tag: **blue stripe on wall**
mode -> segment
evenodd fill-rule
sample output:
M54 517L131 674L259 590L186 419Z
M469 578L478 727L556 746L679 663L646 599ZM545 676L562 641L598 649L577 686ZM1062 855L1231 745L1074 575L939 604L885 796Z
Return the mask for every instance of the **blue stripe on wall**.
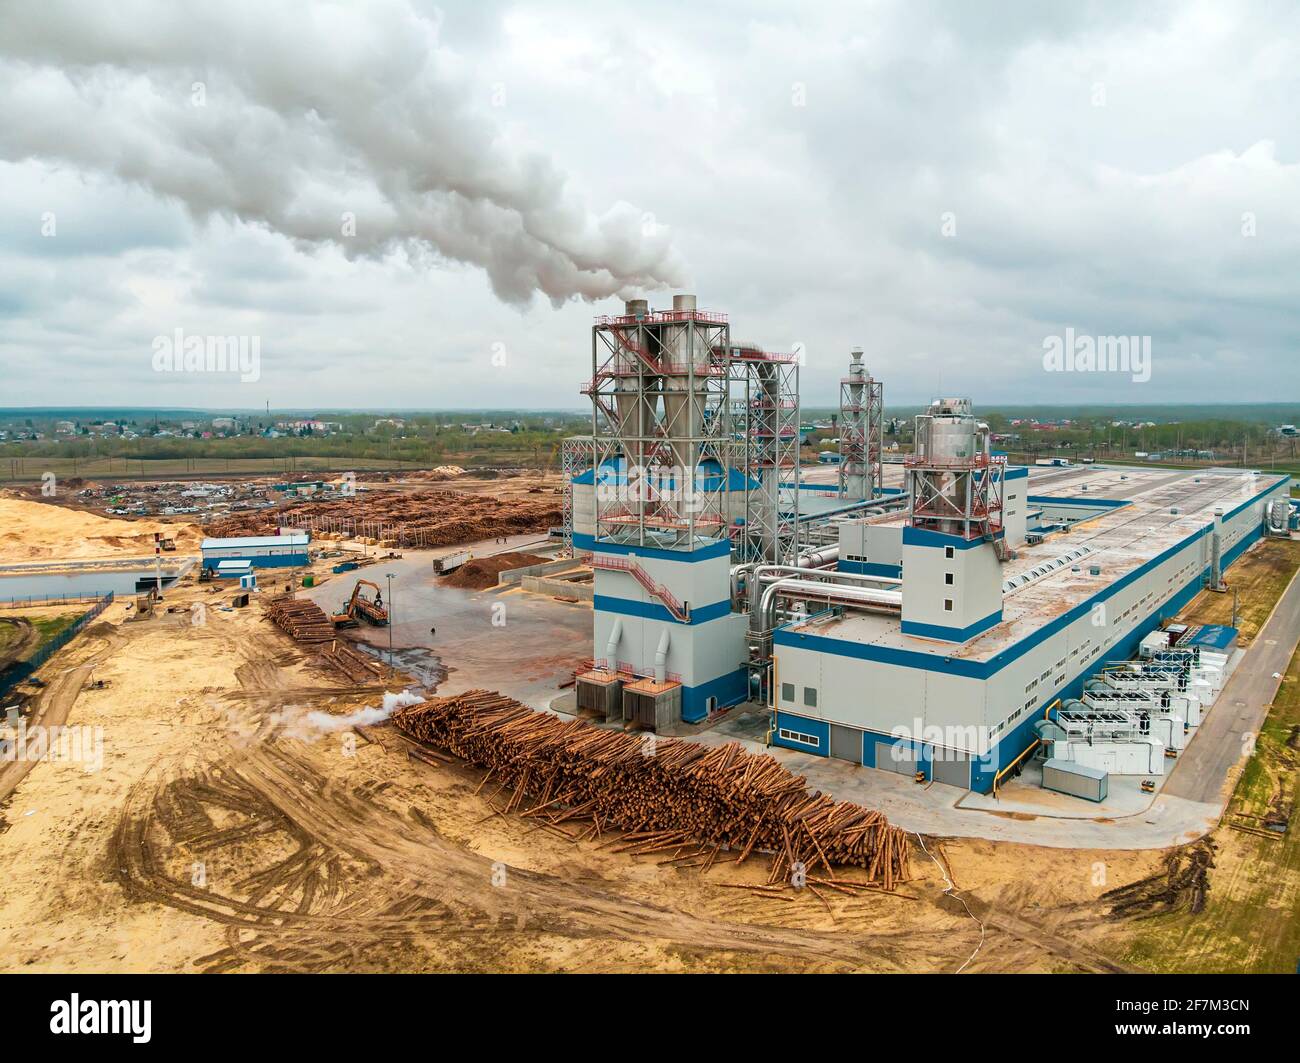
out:
M593 599L593 608L598 611L665 621L677 624L701 624L729 615L731 611L730 601L724 601L704 606L690 608L690 618L686 621L679 620L662 604L655 602L646 602L604 595L595 595Z
M901 577L901 565L895 565L871 562L864 562L840 560L837 564L837 571L854 574L871 575L895 578Z
M646 558L687 563L699 562L731 554L730 540L712 540L694 550L670 550L652 547L632 546L597 539L592 535L575 533L573 537L575 549L597 553Z
M306 566L309 562L307 552L293 554L285 554L263 555L258 554L222 556L217 557L205 556L201 567L215 569L218 563L229 561L246 562L255 567L289 567Z
M963 628L955 628L903 620L900 625L902 633L906 635L929 638L958 643L963 643L1000 622L1003 614L1001 607L997 611Z
M739 703L748 698L748 685L747 670L742 667L734 671L702 684L691 687L682 686L682 717L685 722L691 723L700 721L708 715L707 700L711 697L716 698L716 709Z
M903 526L902 544L934 548L943 547L952 547L958 550L972 549L989 541L983 538L968 539L958 536L910 526ZM1004 533L1000 531L995 534L994 538L1001 538Z
M826 721L808 718L778 710L776 714L777 718L777 729L772 738L773 744L798 751L825 757L829 755L829 725ZM815 746L781 738L779 731L783 728L817 737L819 743Z

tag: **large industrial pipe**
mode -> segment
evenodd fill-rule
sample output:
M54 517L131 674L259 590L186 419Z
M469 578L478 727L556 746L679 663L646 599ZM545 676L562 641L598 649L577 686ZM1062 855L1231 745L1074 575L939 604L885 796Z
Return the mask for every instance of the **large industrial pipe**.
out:
M892 609L901 608L902 591L876 590L863 587L834 586L814 581L789 578L771 583L763 593L759 611L762 627L758 630L769 631L773 628L776 597L782 596L796 596L823 599L836 604L844 604L862 608L874 606Z
M794 566L758 564L749 575L750 629L755 632L767 629L759 626L762 619L762 598L764 581L771 577L779 578L789 576L833 584L877 586L883 584L901 585L901 579L890 577L880 577L854 573L846 573L825 569L806 569Z
M617 671L617 646L621 638L622 630L621 619L616 618L610 632L607 644L607 666L610 671Z
M839 560L840 548L837 543L818 548L806 550L800 553L796 561L796 568L818 568Z
M766 571L797 572L808 570L817 570L819 574L825 571L828 578L841 579L850 582L900 582L895 580L827 570L822 567L838 560L841 550L837 543L800 552L794 565L780 565L764 562L750 562L734 565L730 569L732 602L739 602L742 585L747 584L749 574L760 568Z
M670 641L670 630L665 626L662 630L655 656L654 670L656 683L662 686L666 681L666 664Z
M890 506L901 508L907 503L906 495L898 494L844 504L845 505L804 514L799 517L800 522L814 522L835 515L867 509L881 509L886 512Z

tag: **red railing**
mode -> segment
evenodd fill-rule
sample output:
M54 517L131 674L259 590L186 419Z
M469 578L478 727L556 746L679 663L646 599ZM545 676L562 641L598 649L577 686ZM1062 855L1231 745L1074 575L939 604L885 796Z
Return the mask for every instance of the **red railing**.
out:
M610 571L623 571L631 574L647 592L659 599L676 619L683 622L689 622L689 607L684 605L664 586L655 582L651 576L635 561L615 558L602 555L593 555L592 568Z
M640 324L667 324L694 321L712 324L725 324L728 320L727 314L710 311L698 310L673 310L669 311L654 311L641 316L633 315L603 315L595 317L595 323L599 326L634 326Z

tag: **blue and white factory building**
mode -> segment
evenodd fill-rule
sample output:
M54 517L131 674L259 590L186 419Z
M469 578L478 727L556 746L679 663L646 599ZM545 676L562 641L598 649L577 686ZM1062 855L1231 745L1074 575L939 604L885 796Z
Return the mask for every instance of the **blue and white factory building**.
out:
M215 572L222 561L242 561L253 567L289 567L304 566L309 563L310 536L307 532L293 531L278 535L219 538L206 538L201 542L202 565L204 570Z
M574 489L574 550L591 556L594 573L593 668L577 682L578 708L658 730L679 730L741 701L768 709L772 744L985 792L1029 749L1049 707L1081 694L1084 682L1106 665L1133 657L1143 637L1176 613L1266 532L1288 534L1290 477L1243 469L1180 470L1093 465L1013 467L989 448L989 431L964 399L939 399L917 421L916 447L903 463L880 465L879 426L861 422L873 386L856 351L841 397L841 446L853 444L852 476L814 486L798 476L798 375L777 358L731 342L725 316L696 311L693 297L677 296L672 311L653 311L641 300L593 328L593 469ZM668 489L684 479L668 469L697 469L689 505Z

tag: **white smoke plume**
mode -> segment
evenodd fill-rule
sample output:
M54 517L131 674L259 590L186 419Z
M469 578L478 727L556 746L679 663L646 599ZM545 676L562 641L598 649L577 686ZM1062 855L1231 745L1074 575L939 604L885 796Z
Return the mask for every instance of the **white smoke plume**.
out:
M385 692L380 707L366 706L344 715L336 715L320 710L310 710L304 713L292 705L271 717L273 725L286 737L309 741L324 735L348 730L355 726L368 726L387 721L397 709L424 702L424 698L407 690L397 693Z
M499 298L522 305L540 292L557 305L575 296L593 299L683 283L684 268L667 228L626 202L594 214L568 190L566 176L544 155L518 152L502 141L488 101L472 94L456 56L439 43L438 22L403 0L327 4L303 0L192 2L185 0L117 0L112 4L41 0L0 4L0 158L13 162L33 158L131 182L183 203L196 218L227 217L265 226L308 247L334 243L350 255L382 255L400 249L422 264L449 259L483 268Z

